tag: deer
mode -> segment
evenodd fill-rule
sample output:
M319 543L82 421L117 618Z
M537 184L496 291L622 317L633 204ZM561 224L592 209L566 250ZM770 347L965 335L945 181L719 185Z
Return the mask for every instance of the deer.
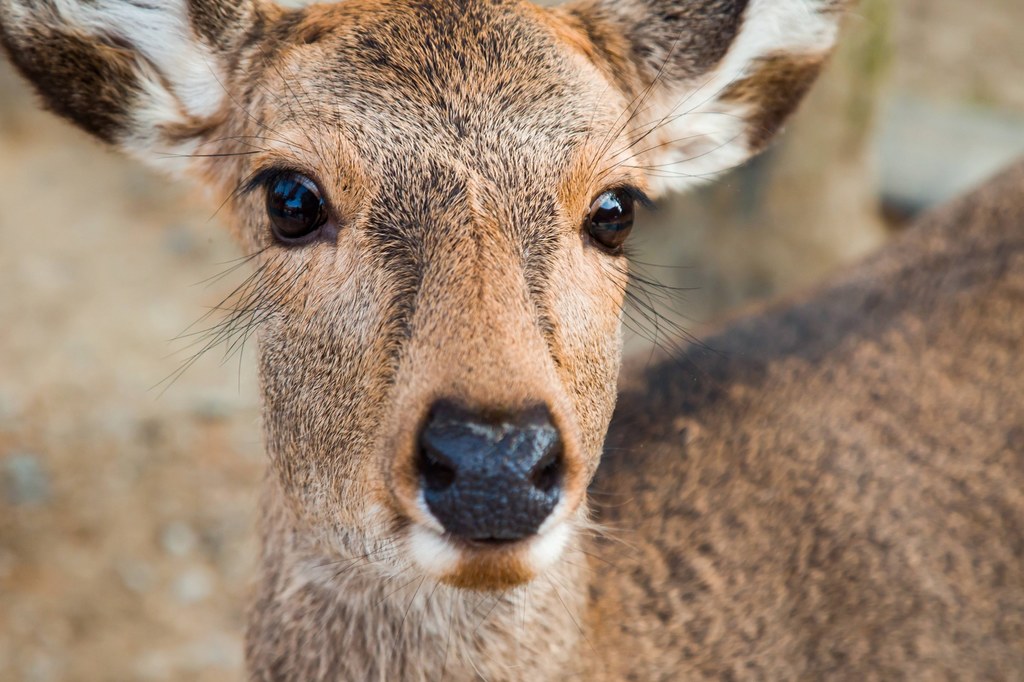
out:
M0 38L9 58L50 109L108 145L209 189L255 272L230 320L256 336L268 466L260 510L261 563L245 637L250 680L553 680L1016 679L1024 675L1024 282L1024 165L928 218L879 254L814 291L741 314L694 346L622 368L622 313L630 277L627 241L642 205L717 177L767 147L826 63L848 4L840 0L577 0L549 9L518 0L358 0L288 9L262 0L0 0Z

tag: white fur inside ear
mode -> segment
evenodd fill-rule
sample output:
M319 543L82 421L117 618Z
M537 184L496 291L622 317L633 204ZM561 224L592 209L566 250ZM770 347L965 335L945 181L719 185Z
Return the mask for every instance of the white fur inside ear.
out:
M746 10L740 32L719 66L700 80L671 91L657 88L639 118L641 134L650 127L659 126L656 135L649 135L627 154L644 153L641 163L648 168L652 189L656 192L680 190L708 181L746 161L753 153L748 140L748 110L742 106L724 103L720 97L731 86L749 75L760 60L779 55L805 56L826 54L835 42L840 14L832 9L833 0L751 0Z
M198 141L186 139L169 144L164 132L175 125L185 125L216 115L227 99L222 68L213 51L193 30L186 0L0 0L6 21L13 27L27 29L46 26L58 31L113 38L135 53L137 66L135 74L142 93L129 113L132 123L124 132L119 142L127 152L157 169L174 174L184 174L192 165L187 157L196 152Z
M182 118L182 113L197 117L212 116L223 104L225 93L216 61L209 48L193 33L185 0L95 0L88 2L77 0L51 0L60 26L81 30L87 34L113 36L134 48L160 75L153 84L145 84L147 91L162 86L160 78L169 85L173 93L173 98L154 98L145 116L153 116L157 121L139 121L143 124L154 122L173 122Z
M198 139L184 138L170 144L162 134L162 127L173 123L186 121L179 102L175 96L169 92L157 76L148 71L138 75L145 94L131 113L135 125L119 140L123 150L137 159L162 172L182 176L186 175L192 165L191 155L198 151L200 143Z

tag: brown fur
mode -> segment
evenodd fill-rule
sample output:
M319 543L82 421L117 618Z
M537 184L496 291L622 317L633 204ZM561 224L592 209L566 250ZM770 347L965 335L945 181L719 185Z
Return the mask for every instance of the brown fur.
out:
M824 62L823 55L792 57L788 55L766 57L753 74L731 86L723 95L723 100L739 102L748 105L751 111L749 141L751 148L762 150L776 134L816 79Z
M71 32L46 29L33 32L24 43L13 44L8 34L4 33L4 44L15 66L29 79L36 83L43 95L46 106L55 113L75 123L104 142L113 143L127 124L126 110L134 106L140 93L130 53L116 46L95 43Z
M639 80L627 85L642 85L659 73L672 81L683 81L699 77L712 69L724 56L739 32L749 0L710 0L703 2L679 2L671 0L624 0L612 3L602 0L592 0L568 6L567 13L586 32L598 51L610 58L616 71L636 69L641 75Z
M1024 672L1024 359L1019 349L1024 329L1024 165L1018 165L982 190L927 218L881 254L817 293L735 321L700 348L637 372L621 397L605 460L593 487L600 522L625 544L600 537L594 546L593 635L598 652L629 640L633 657L600 662L607 679L690 679L1018 679Z
M985 439L1003 429L1007 453L1017 447L1021 400L1009 339L1018 336L1019 236L999 188L979 199L984 216L962 209L962 237L928 228L838 287L782 311L746 319L710 342L721 355L692 354L661 366L624 396L603 470L593 485L615 403L627 262L590 239L583 222L596 195L624 184L654 190L713 175L759 150L799 101L830 47L839 3L828 0L589 1L550 11L512 0L356 0L299 10L221 0L142 5L114 0L0 0L3 45L51 107L89 131L140 156L176 151L187 169L227 195L234 232L257 266L221 336L257 333L269 469L263 506L261 579L249 626L247 655L252 677L261 680L563 679L577 672L598 680L808 676L1021 670L1012 648L1019 640L1013 457ZM561 433L566 459L562 503L539 536L502 548L474 546L442 536L420 500L415 442L430 406L440 399L483 412L513 412L544 404ZM315 239L300 248L273 240L256 176L273 167L305 173L319 184L332 217ZM145 42L152 21L180 29L166 34L170 46ZM987 557L1004 590L972 563Z

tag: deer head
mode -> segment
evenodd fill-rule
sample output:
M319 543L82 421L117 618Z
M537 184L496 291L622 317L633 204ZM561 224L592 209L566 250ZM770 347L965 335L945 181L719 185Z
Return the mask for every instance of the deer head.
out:
M297 532L322 554L354 556L389 548L379 570L411 569L455 586L490 589L523 584L555 564L586 515L586 490L599 461L615 398L620 356L620 316L629 276L624 247L637 206L662 193L713 178L762 149L803 96L833 43L841 0L586 0L547 10L516 0L353 0L295 10L253 0L0 0L1 38L11 59L51 109L97 137L153 165L188 175L226 199L231 229L256 266L233 318L256 326L271 484L280 493Z

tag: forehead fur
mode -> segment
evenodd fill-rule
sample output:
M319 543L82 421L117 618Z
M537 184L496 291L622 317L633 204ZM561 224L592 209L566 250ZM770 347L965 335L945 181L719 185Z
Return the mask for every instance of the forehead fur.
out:
M503 0L386 0L382 2L349 2L308 11L290 30L298 35L315 36L315 42L292 42L269 66L264 76L273 91L292 104L274 114L284 117L280 124L317 125L343 132L368 156L398 142L429 142L451 154L462 148L470 161L491 146L512 160L533 148L568 152L594 128L596 69L580 56L566 50L539 11L528 4Z

